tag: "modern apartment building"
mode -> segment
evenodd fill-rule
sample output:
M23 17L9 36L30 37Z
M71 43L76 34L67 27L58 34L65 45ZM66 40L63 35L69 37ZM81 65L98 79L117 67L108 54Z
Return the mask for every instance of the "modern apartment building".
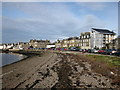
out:
M115 39L114 39L110 42L108 46L109 48L107 49L117 49L118 47L118 43L117 45L118 42L116 37Z
M83 32L85 33L81 33L80 38L80 44L79 42L81 49L90 49L91 48L90 45L90 32Z
M107 44L108 44L114 39L115 33L112 31L105 29L100 29L92 28L90 35L91 36L90 45L92 49L95 48L99 48L99 49L104 47L107 48Z

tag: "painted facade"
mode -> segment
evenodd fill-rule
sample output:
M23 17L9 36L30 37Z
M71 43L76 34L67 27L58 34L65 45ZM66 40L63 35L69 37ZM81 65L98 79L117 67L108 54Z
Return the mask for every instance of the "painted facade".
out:
M108 44L114 39L115 33L112 31L104 29L98 29L92 28L91 33L91 40L90 41L91 49L98 48L99 48L99 49L107 46L107 44Z
M85 33L81 33L80 38L80 44L79 42L81 49L90 49L91 48L90 45L90 32L83 32Z
M47 45L51 43L50 42L49 40L30 40L29 45L29 46L33 46L33 48L46 48Z

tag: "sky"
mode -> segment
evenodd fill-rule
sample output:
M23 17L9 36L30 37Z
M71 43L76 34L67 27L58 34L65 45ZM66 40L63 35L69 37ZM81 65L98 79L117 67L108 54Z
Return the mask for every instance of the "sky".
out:
M7 43L26 42L30 40L30 39L47 40L45 39L50 40L53 42L59 39L61 40L69 37L80 36L80 33L83 32L88 32L92 29L90 28L103 28L107 29L112 30L116 33L118 33L118 3L116 2L3 2L2 5L2 15L0 14L2 18L2 43Z

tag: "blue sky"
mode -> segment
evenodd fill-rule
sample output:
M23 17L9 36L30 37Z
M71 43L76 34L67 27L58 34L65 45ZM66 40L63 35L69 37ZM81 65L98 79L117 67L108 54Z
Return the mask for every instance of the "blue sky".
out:
M52 41L54 41L58 39L62 39L67 38L73 36L80 36L81 31L82 32L86 32L90 31L92 27L99 28L104 28L112 30L118 33L118 3L116 2L43 2L8 2L3 2L2 5L2 37L3 43L10 43L22 41L28 41L31 39L48 39Z

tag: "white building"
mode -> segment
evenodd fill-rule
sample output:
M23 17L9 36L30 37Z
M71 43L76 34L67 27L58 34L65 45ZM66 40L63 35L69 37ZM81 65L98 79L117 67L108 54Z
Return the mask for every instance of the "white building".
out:
M0 49L3 49L5 47L2 45L0 45Z
M55 45L54 45L50 44L52 45L47 45L46 48L55 48Z
M1 44L0 47L0 49L9 49L13 47L13 44Z
M13 47L13 44L8 44L10 45L7 45L6 49L9 49Z
M103 47L106 47L106 44L108 44L114 39L115 35L116 34L112 31L105 29L98 29L92 28L91 32L90 36L91 34L91 40L90 41L92 50L94 48L99 48L99 49Z

